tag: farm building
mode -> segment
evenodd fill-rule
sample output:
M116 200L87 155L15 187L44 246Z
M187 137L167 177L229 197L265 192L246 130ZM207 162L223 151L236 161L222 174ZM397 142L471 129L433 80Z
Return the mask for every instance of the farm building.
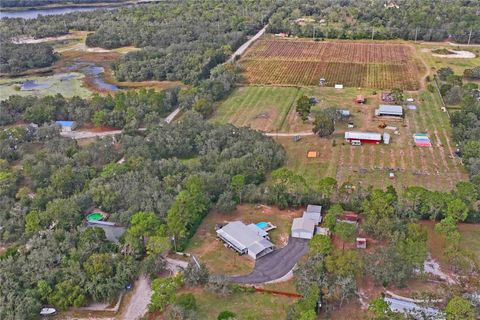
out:
M357 104L364 104L366 101L363 95L357 95L356 99L355 100Z
M216 231L218 237L224 241L228 245L241 254L248 254L252 259L256 259L273 251L274 245L266 237L266 232L254 224L248 225L248 226L239 221L233 221L224 226Z
M344 213L340 215L337 219L338 222L343 222L355 224L358 224L359 218L358 214L357 214L353 212L344 212Z
M291 236L295 238L310 239L313 237L315 229L316 223L315 221L304 217L300 218L295 218L292 225L291 232Z
M366 132L358 132L349 131L345 132L345 140L352 144L352 145L371 144L380 144L382 140L382 136L380 133Z
M403 117L404 115L403 109L402 106L398 105L379 105L379 108L375 110L375 115L378 116L388 116Z
M56 121L55 124L59 126L60 126L62 132L69 132L74 130L75 128L76 123L73 121Z

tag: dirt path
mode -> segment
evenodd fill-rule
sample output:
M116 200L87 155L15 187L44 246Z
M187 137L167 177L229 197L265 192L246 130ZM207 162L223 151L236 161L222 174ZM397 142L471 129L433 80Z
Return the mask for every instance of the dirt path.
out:
M148 305L152 296L152 292L149 279L142 274L135 284L135 290L129 301L128 306L126 306L125 311L120 315L119 315L118 319L123 320L134 320L139 319L145 315L148 310Z
M235 57L237 56L241 56L247 49L252 43L265 33L266 29L268 25L266 25L251 38L237 49L230 57L226 62L228 63L234 61Z

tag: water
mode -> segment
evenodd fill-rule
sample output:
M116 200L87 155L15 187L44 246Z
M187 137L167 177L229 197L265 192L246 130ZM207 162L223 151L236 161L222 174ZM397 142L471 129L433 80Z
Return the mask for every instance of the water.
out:
M93 82L97 88L103 90L116 91L120 89L115 85L108 83L103 80L101 75L104 73L104 68L102 67L97 66L93 64L90 64L80 69L80 72L83 73L88 76L92 76L94 78Z
M34 80L27 80L23 82L21 86L21 91L29 91L45 89L49 88L51 86L48 84L44 84L46 83L40 84Z
M75 12L85 12L92 11L100 9L104 9L111 10L119 7L64 7L62 8L34 9L30 10L18 11L10 12L0 11L0 19L7 18L35 19L40 15L58 15L70 13Z

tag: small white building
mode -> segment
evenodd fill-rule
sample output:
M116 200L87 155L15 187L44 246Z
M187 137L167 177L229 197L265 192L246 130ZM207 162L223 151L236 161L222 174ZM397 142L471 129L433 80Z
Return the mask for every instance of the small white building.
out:
M62 132L69 132L74 130L76 125L77 124L73 121L55 121L55 124L59 126L60 126Z
M313 237L315 231L316 223L315 221L304 217L300 218L294 218L291 230L291 235L293 238L310 239Z

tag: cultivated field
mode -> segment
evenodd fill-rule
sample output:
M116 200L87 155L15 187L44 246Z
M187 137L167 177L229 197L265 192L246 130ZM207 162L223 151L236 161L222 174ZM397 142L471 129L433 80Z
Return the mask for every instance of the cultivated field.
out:
M246 82L252 84L291 85L318 85L320 78L325 78L329 87L337 83L350 87L385 88L399 88L407 90L419 90L419 80L424 71L424 66L415 59L415 51L413 47L403 44L356 42L318 42L303 40L283 40L263 39L256 42L239 62L243 68Z

